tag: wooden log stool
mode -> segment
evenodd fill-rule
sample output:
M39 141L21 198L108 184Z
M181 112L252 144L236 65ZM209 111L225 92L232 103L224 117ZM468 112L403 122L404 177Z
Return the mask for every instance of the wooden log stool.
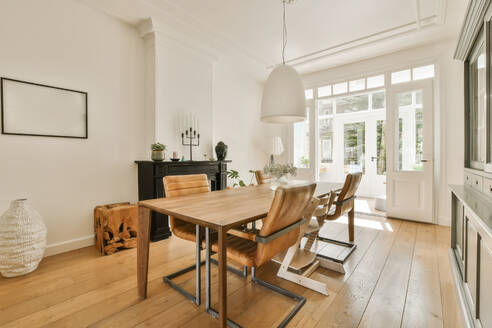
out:
M121 249L133 248L137 246L137 234L138 212L138 206L127 202L96 206L94 210L94 219L95 243L96 247L102 255L111 255Z

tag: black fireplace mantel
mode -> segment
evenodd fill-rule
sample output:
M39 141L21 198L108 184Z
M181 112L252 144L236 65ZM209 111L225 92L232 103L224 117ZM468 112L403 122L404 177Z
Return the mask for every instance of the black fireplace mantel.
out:
M212 191L226 189L227 185L227 163L231 162L230 160L218 161L181 161L177 162L167 161L158 162L154 161L143 160L134 162L138 165L138 196L139 200L153 199L165 197L162 178L166 176L173 175L202 174L207 174ZM168 216L153 212L152 217L150 236L152 241L157 241L168 238L171 234L168 222Z

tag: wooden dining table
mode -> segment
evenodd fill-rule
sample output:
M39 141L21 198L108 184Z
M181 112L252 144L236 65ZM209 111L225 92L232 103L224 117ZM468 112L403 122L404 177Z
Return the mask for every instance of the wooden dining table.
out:
M270 184L245 187L177 197L146 200L138 202L138 213L137 274L138 293L141 299L145 299L147 295L151 212L153 211L175 217L187 222L195 224L215 230L218 234L218 250L219 308L218 308L220 327L227 327L227 269L226 236L228 231L232 228L258 220L266 216L270 208L275 192L270 188ZM317 182L315 196L320 196L341 188L343 183ZM308 182L293 180L288 185L300 184Z

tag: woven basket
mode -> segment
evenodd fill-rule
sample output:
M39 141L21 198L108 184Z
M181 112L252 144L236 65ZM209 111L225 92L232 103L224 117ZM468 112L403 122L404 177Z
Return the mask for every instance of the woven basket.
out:
M40 214L30 207L27 203L26 198L12 201L10 207L0 218L0 274L5 277L14 277L26 274L35 270L43 257L46 246L47 229Z

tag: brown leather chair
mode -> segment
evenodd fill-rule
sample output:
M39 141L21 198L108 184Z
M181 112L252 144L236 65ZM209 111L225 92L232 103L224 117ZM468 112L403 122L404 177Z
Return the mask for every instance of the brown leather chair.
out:
M261 230L257 233L232 229L228 231L226 246L228 258L234 261L252 268L252 281L298 301L296 306L282 322L286 325L290 320L305 303L305 298L297 295L289 291L261 280L255 276L255 269L270 260L277 254L286 250L298 240L301 225L306 221L303 217L304 210L310 205L316 186L313 182L313 184L300 185L289 187L280 187L276 189L275 196L267 216L263 220ZM210 239L207 235L206 240L206 261L209 261ZM207 265L206 276L206 282L210 282L210 274L209 265ZM217 242L213 241L211 245L212 250L217 251L218 247ZM216 314L216 311L207 306L208 313ZM210 304L210 294L208 291L206 305ZM207 285L207 292L211 286ZM208 228L205 233L208 235Z
M348 219L349 241L354 241L354 225L355 203L355 193L356 193L362 177L362 173L355 173L346 175L345 182L343 188L338 192L332 192L329 197L327 202L321 202L325 203L320 209L315 212L314 216L316 216L319 225L321 228L322 221L326 220L333 221L348 213Z
M170 275L163 277L163 280L196 304L200 305L201 301L200 299L201 279L200 268L201 262L200 255L201 245L200 241L204 239L204 231L197 225L186 222L170 216L169 221L172 233L179 238L191 241L196 242L196 264L186 268ZM198 174L196 175L167 176L163 178L164 189L166 198L182 196L194 194L210 192L207 174ZM192 295L175 284L172 279L194 269L196 270L196 295Z
M170 216L169 221L172 233L177 237L182 239L191 241L196 243L196 260L195 264L183 269L179 271L163 277L163 280L173 288L198 305L200 305L201 301L200 293L201 287L201 275L200 266L204 264L201 260L201 255L202 245L201 241L205 241L205 231L198 225L192 224ZM207 174L198 174L196 175L167 176L163 178L165 197L176 197L210 192ZM196 270L196 295L191 294L177 285L171 280L192 270ZM244 278L247 277L247 269L245 266L242 270L229 266L228 270ZM212 263L217 264L217 260L211 260ZM212 236L216 239L216 235Z
M309 277L320 266L327 269L336 271L345 274L344 263L356 248L355 244L351 243L354 239L354 218L355 194L360 183L362 175L359 173L347 175L343 188L320 197L320 199L313 198L312 204L316 204L305 216L310 218L313 217L309 222L301 226L301 234L296 244L291 247L288 252L279 255L277 261L281 261L281 266L278 271L277 276L290 281L319 292L324 295L328 295L328 285L324 282ZM319 232L326 220L334 220L348 213L348 226L350 242L335 240L320 236ZM345 250L339 253L335 258L319 252L318 247L314 247L315 251L311 251L316 240L334 244L345 247ZM307 236L308 237L303 249L299 248L302 237Z
M269 183L270 183L271 179L271 177L265 174L260 170L256 170L255 173L255 175L257 182L258 185Z

